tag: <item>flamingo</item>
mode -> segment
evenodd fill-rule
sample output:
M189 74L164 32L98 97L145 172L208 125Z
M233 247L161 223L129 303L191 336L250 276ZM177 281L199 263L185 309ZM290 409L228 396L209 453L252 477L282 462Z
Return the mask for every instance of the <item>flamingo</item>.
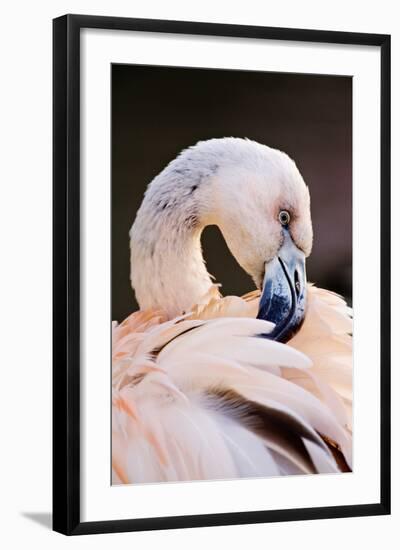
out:
M153 482L206 480L348 472L352 467L352 312L340 296L307 283L305 261L311 251L313 235L309 191L295 163L287 154L245 138L225 138L202 141L180 153L149 185L130 232L131 262L131 282L140 308L121 323L112 322L112 478L114 485ZM217 225L236 261L252 278L257 288L244 296L223 296L207 270L201 250L201 233L207 225Z

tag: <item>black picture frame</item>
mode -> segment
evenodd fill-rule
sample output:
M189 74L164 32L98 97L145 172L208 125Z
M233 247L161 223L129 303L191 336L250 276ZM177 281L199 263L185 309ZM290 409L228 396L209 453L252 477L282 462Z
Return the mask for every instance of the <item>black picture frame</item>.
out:
M68 535L242 524L390 514L390 35L205 23L78 15L66 15L53 20L53 180L54 184L53 229L53 275L54 279L53 302L53 530ZM379 502L367 504L283 510L259 511L90 522L81 522L80 517L80 31L85 28L109 29L244 38L250 38L370 46L379 46L381 53L381 182L381 361L380 368L381 428L380 454L381 474L381 493Z

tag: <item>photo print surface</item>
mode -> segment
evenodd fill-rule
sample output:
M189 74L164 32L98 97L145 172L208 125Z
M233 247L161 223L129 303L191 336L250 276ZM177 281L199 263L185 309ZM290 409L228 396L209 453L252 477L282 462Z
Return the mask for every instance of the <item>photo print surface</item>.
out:
M112 102L111 109L112 155L111 191L112 201L112 484L156 483L318 474L345 474L352 469L352 77L133 65L112 65Z

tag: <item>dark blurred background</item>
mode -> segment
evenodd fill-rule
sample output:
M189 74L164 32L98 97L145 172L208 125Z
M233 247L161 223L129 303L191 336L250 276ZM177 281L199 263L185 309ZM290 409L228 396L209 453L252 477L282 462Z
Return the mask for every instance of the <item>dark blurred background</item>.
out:
M112 65L112 317L119 321L138 308L129 280L129 231L147 185L181 150L201 140L227 136L246 137L286 152L294 159L310 190L314 237L313 253L307 262L308 280L342 294L351 303L352 281L352 77L183 68L128 65ZM235 263L217 227L209 227L204 230L202 241L208 270L222 285L223 294L242 294L254 288L252 279Z

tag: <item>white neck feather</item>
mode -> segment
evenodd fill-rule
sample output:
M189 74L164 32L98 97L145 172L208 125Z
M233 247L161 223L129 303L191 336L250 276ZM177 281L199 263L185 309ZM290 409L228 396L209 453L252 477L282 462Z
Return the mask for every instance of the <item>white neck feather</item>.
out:
M213 223L210 209L212 181L217 166L210 158L190 159L190 148L168 165L150 184L131 230L131 282L141 309L158 308L165 310L171 318L187 311L200 300L213 284L205 266L201 248L201 234L205 226Z
M144 246L140 244L141 238L134 234L131 243L131 281L135 291L136 297L141 309L154 308L160 308L167 312L171 318L187 311L201 299L211 286L212 282L205 266L202 253L200 239L203 227L199 226L193 228L172 223L167 219L160 219L150 228L146 229L151 231L150 238Z

